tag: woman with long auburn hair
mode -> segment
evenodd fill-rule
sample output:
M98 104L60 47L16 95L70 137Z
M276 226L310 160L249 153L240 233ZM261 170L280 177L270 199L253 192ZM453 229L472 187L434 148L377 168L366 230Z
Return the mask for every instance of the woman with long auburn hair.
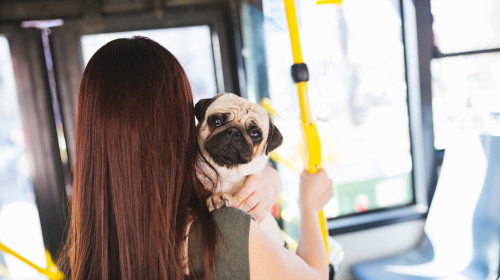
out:
M248 178L242 194L235 195L240 209L228 207L210 213L204 201L212 194L202 184L195 174L198 152L193 102L190 86L182 67L172 54L152 40L142 37L135 37L130 39L118 39L110 42L97 51L88 63L82 78L78 95L75 163L70 225L66 245L58 263L71 279L186 279L269 279L273 278L294 279L322 279L327 277L327 264L316 214L332 196L331 182L323 171L313 175L302 173L300 206L302 210L301 233L297 255L273 243L258 227L250 214L254 215L258 221L276 199L280 187L277 172L269 168Z

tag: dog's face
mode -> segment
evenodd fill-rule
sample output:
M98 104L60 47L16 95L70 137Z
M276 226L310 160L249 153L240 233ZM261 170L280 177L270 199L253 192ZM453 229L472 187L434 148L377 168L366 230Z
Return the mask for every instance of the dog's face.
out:
M234 94L227 93L218 95L210 99L203 99L198 102L195 107L196 116L198 120L198 141L202 153L213 164L230 169L241 165L250 164L255 160L260 161L267 160L269 152L280 146L283 140L282 136L278 129L273 125L270 116L262 107Z

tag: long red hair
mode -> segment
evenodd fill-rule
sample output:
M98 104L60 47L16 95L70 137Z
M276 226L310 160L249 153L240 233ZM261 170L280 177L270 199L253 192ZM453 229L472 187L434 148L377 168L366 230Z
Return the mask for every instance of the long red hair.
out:
M110 42L98 50L90 60L83 74L78 95L75 163L70 225L64 255L71 270L71 279L183 279L185 269L183 261L185 238L189 216L198 217L206 229L204 237L205 277L209 278L213 270L216 245L215 225L204 202L210 194L203 186L196 175L196 165L198 152L192 95L189 82L180 64L170 52L152 40L142 37L135 37L130 39L118 39Z

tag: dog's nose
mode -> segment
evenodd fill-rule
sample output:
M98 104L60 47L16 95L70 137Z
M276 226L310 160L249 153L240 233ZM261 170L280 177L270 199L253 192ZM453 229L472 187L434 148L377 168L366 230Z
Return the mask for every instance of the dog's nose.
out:
M242 135L240 130L236 128L232 127L226 130L227 134L228 134L233 137L241 137Z

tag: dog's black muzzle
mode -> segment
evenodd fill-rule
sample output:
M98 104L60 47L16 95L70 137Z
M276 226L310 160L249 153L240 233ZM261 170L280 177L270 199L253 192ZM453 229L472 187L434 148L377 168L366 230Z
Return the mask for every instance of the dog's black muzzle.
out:
M251 161L253 152L253 147L251 143L247 142L240 129L235 127L230 127L225 130L216 134L209 138L205 144L205 148L208 153L217 164L221 166L225 166L229 168L234 165L247 163Z

